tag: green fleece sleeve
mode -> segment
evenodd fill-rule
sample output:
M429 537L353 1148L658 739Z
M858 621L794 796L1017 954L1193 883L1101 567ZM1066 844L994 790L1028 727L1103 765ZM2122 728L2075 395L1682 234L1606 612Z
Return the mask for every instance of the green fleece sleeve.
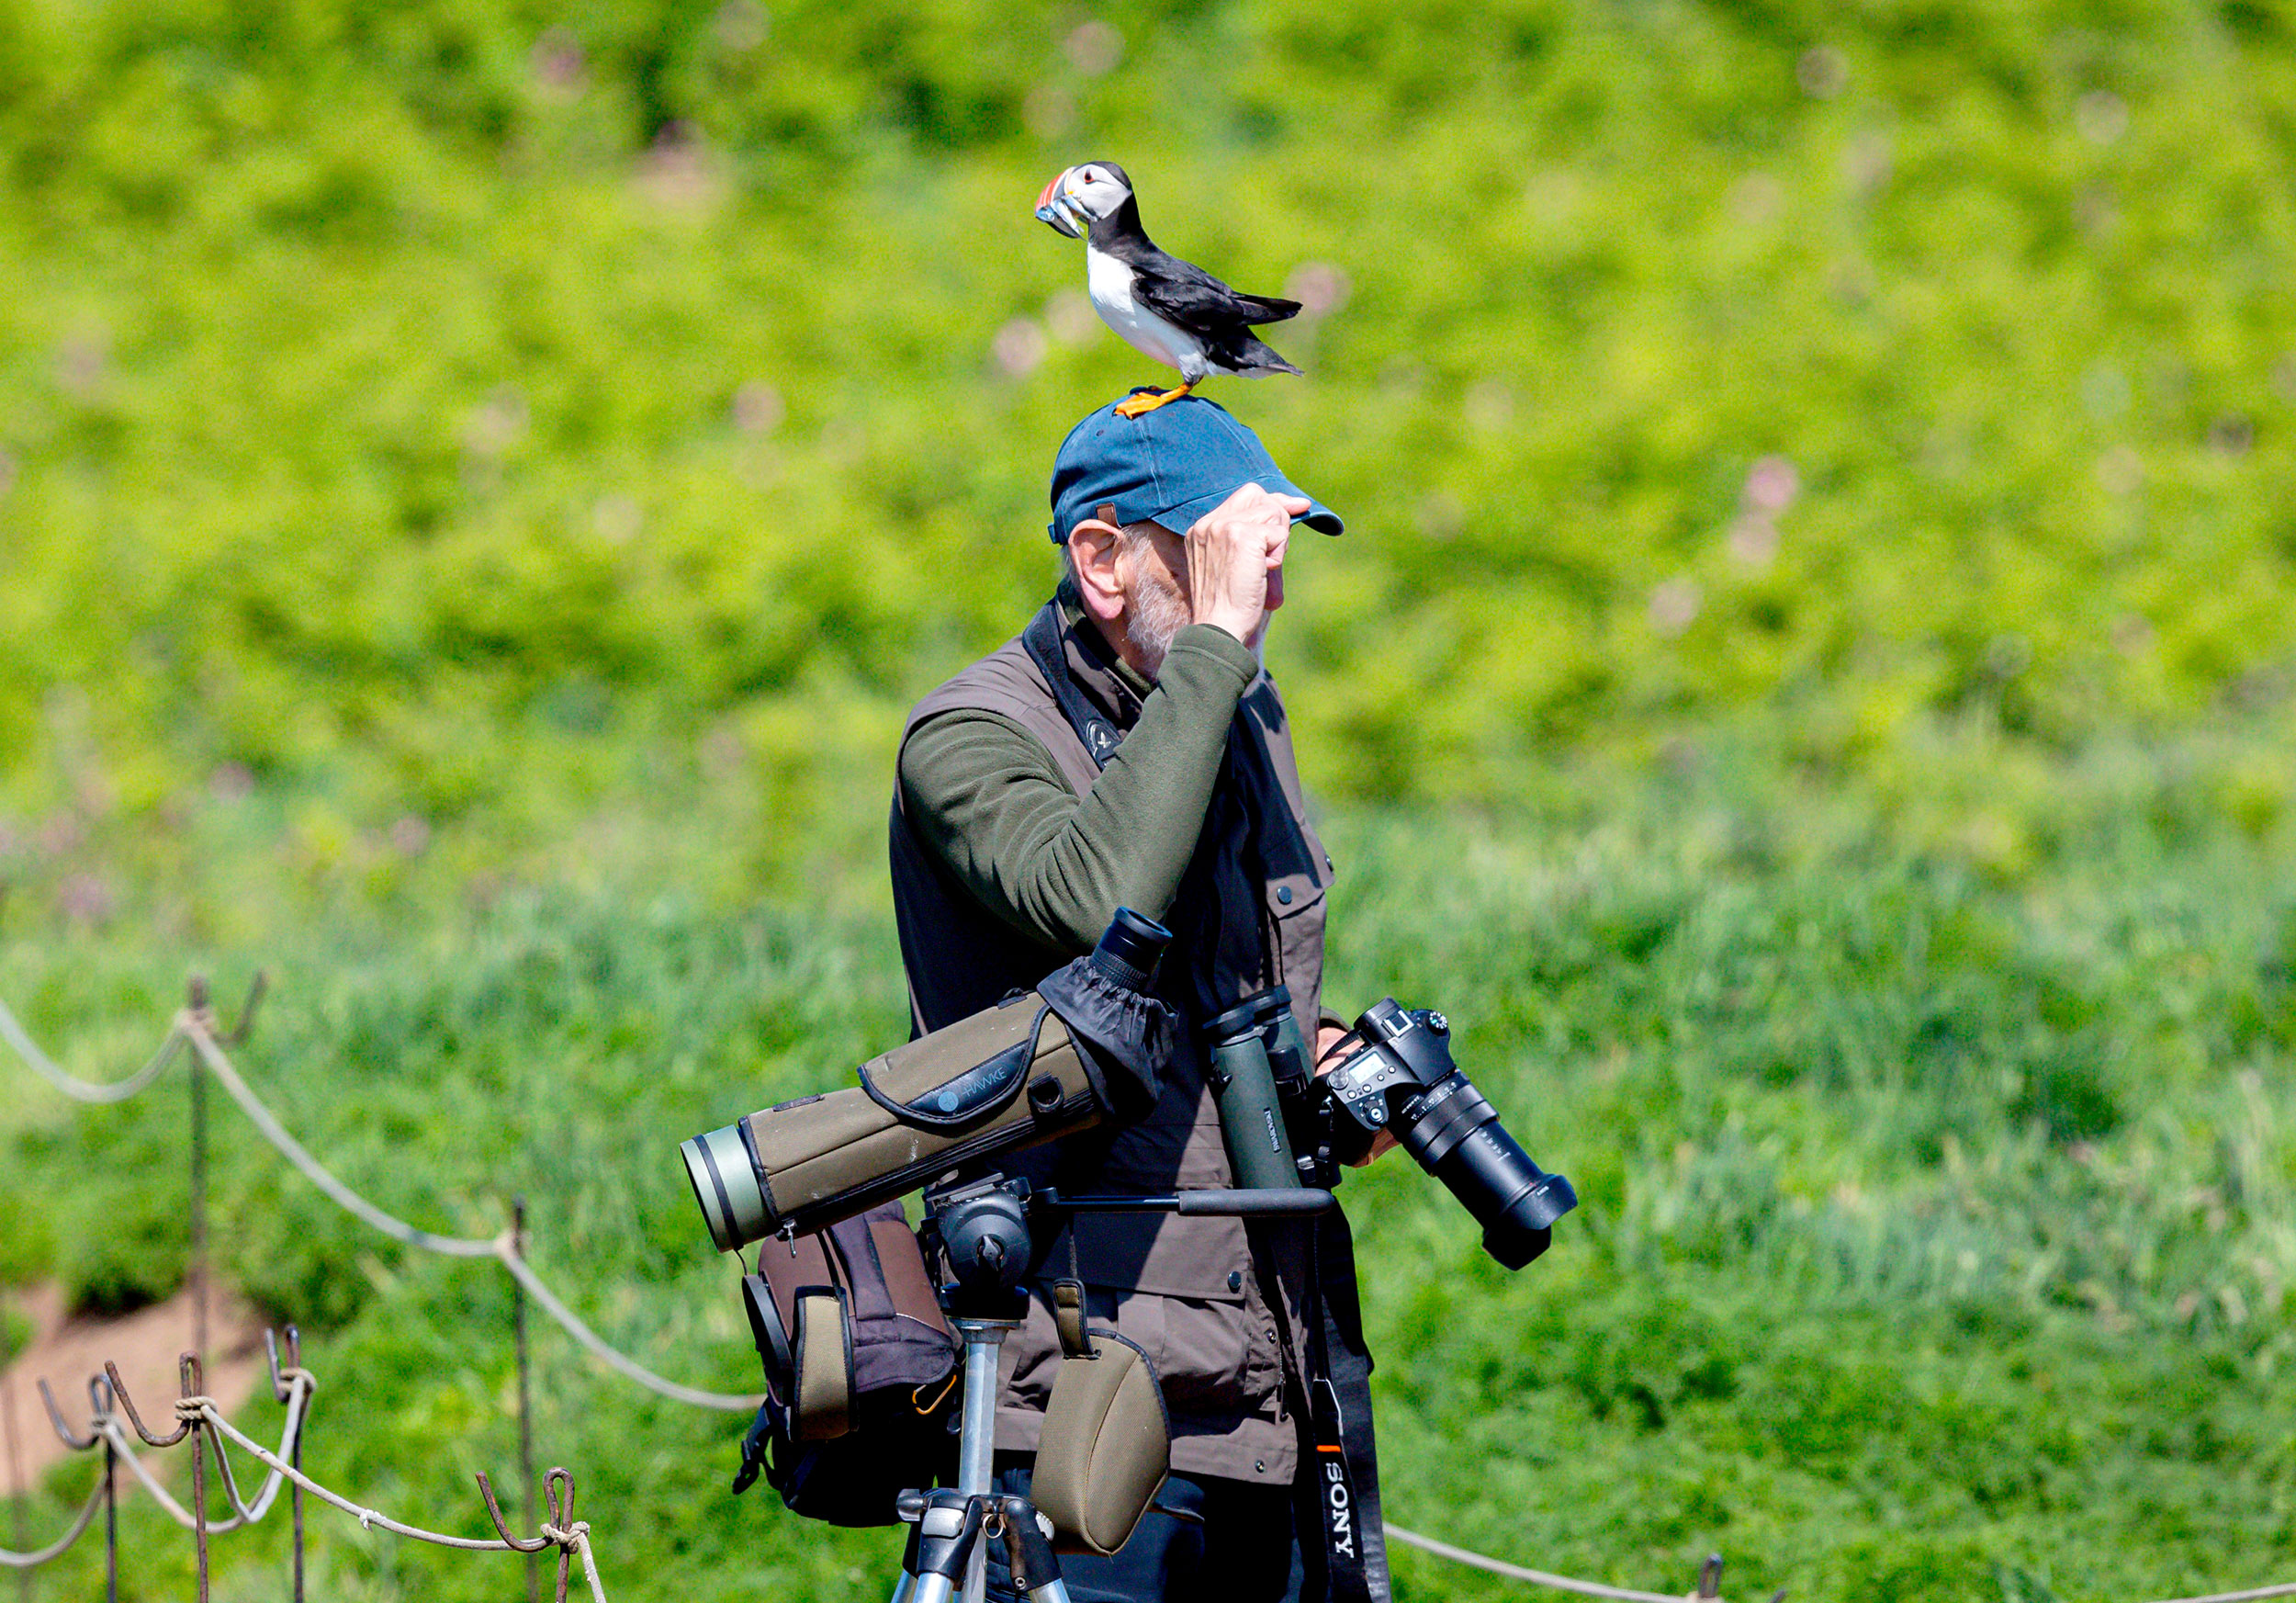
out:
M1216 626L1192 625L1176 634L1135 724L1085 797L1077 798L1042 743L1007 717L961 709L931 718L913 731L902 749L898 771L909 818L929 850L985 908L1026 935L1054 948L1080 952L1091 947L1120 904L1159 918L1168 909L1201 831L1239 698L1259 672L1254 653Z

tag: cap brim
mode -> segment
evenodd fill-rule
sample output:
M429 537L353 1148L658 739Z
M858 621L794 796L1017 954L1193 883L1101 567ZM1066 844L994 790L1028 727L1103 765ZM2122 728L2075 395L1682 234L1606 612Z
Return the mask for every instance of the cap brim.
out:
M1268 492L1308 500L1310 510L1293 521L1333 537L1344 533L1344 521L1327 506L1279 475L1263 475L1254 480ZM1225 502L1234 492L1232 489L1187 502L1152 514L1150 520L1184 534L1196 521Z

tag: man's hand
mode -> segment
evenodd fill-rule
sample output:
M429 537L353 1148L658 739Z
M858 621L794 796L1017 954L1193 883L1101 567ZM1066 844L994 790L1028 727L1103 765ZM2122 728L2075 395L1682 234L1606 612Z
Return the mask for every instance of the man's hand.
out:
M1282 604L1281 570L1293 517L1306 514L1311 503L1304 499L1276 495L1248 481L1193 525L1185 536L1191 621L1219 627L1246 645L1255 645L1268 614Z
M1315 1048L1315 1073L1319 1078L1330 1068L1334 1049L1343 1041L1348 1039L1353 1032L1325 1022L1319 1026ZM1383 1129L1375 1135L1365 1156L1352 1166L1364 1167L1397 1146L1398 1140L1390 1131Z

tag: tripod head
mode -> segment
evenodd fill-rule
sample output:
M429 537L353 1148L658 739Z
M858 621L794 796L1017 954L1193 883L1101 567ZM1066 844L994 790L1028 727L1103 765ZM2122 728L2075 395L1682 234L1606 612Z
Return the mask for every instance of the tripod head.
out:
M970 1184L928 1194L924 1232L929 1250L946 1265L951 1280L939 1288L943 1308L955 1319L1016 1322L1025 1317L1028 1299L1023 1287L1034 1250L1028 1217L1029 1182L993 1174Z

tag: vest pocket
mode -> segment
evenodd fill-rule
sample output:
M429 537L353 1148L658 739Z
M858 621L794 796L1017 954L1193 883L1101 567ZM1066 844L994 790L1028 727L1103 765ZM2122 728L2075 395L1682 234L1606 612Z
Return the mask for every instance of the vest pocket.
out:
M1119 1304L1115 1325L1152 1355L1168 1406L1178 1415L1204 1415L1255 1411L1272 1389L1267 1383L1268 1364L1255 1363L1250 1315L1242 1303L1152 1295L1127 1297Z
M1273 978L1289 988L1293 1013L1311 1043L1320 992L1327 909L1325 888L1307 873L1282 875L1267 883L1265 903L1274 935L1275 956L1281 971Z
M1242 1290L1228 1283L1232 1274L1249 1268L1252 1256L1242 1220L1224 1217L1184 1217L1156 1214L1080 1214L1075 1229L1082 1278L1087 1285L1209 1302L1242 1304ZM1043 1274L1065 1274L1066 1242L1057 1240L1044 1259Z

